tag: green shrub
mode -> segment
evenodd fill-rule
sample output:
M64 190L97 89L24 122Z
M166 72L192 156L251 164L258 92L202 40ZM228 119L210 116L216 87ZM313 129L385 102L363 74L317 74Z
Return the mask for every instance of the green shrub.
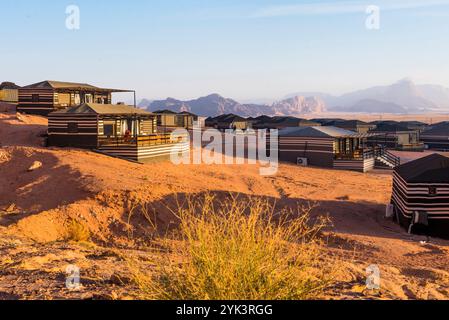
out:
M176 233L169 237L161 240L163 252L156 255L156 268L152 274L134 270L135 279L141 290L143 297L148 299L191 300L274 300L311 299L317 296L332 281L328 268L324 267L320 259L321 245L317 235L326 224L326 219L320 219L312 224L310 216L311 208L300 208L298 213L294 214L290 211L275 213L274 206L265 200L232 197L217 205L214 197L209 195L200 200L191 200L177 210L180 225Z

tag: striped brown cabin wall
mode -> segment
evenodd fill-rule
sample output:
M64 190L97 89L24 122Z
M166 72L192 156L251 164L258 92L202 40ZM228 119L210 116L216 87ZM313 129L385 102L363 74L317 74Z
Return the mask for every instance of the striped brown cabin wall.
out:
M416 211L428 212L429 219L440 219L449 220L449 184L426 184L408 183L398 174L394 171L393 178L393 188L392 201L395 205L403 219L410 219L413 212ZM429 187L435 187L437 192L434 196L429 193Z
M449 150L449 133L447 136L431 135L422 134L421 136L421 140L427 145L428 145L430 149L441 151L445 151Z
M146 119L141 121L140 124L140 128L141 134L152 134L156 133L157 129L157 118L155 117L151 119Z
M17 111L25 113L48 116L47 115L51 112L55 110L55 95L54 90L50 89L19 89L18 94L18 102ZM33 95L37 95L39 97L38 101L33 101Z
M97 116L92 114L88 115L58 114L49 114L48 133L49 138L47 143L51 146L66 147L96 148L98 143L98 123ZM69 131L69 124L75 124L76 127Z
M183 143L173 144L166 144L143 147L135 145L123 146L104 146L99 148L100 151L113 156L135 161L142 162L156 160L169 159L172 152L183 153L190 151L190 144L187 142Z
M358 160L334 160L334 169L347 170L363 172L367 172L374 169L375 162L374 158L370 159Z
M279 160L282 161L291 162L296 164L298 158L308 158L308 164L314 166L329 167L333 167L334 153L334 138L323 138L301 137L279 137Z

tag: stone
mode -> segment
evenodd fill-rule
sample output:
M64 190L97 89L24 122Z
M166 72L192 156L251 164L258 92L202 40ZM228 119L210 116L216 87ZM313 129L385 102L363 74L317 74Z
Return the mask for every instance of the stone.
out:
M42 167L43 166L42 162L38 161L35 161L32 165L27 171L30 172L34 171Z

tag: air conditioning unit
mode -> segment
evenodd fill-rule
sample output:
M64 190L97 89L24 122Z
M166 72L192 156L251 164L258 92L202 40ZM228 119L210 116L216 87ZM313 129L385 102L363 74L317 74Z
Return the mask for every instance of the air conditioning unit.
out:
M297 165L300 166L308 166L308 158L297 158Z
M394 216L394 205L392 204L388 204L386 207L385 217L388 218L393 218Z

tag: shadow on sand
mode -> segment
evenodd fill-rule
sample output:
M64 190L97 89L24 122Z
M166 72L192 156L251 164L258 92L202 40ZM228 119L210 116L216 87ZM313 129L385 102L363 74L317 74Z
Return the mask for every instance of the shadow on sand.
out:
M86 190L86 183L83 181L81 173L72 169L66 165L62 166L58 165L59 161L55 156L49 153L18 148L19 149L12 149L11 159L7 162L0 165L0 212L9 207L10 212L3 211L0 216L0 225L4 226L8 226L17 222L22 219L34 214L78 201L89 197L90 193ZM42 163L42 167L34 171L30 172L28 170L36 160Z
M267 200L275 205L276 210L290 209L294 212L299 212L297 209L302 206L306 207L312 204L315 208L311 212L312 218L320 216L328 216L332 222L332 226L327 230L333 233L364 236L369 236L381 238L400 239L405 239L410 238L403 229L392 221L384 218L385 210L385 206L381 204L365 202L353 202L344 200L338 201L316 201L312 202L306 199L292 198L287 198L259 197L262 199ZM212 195L218 205L230 199L230 193L221 191L211 191L206 193L192 194L181 193L169 195L158 201L145 203L146 211L150 213L151 219L151 223L147 222L147 227L156 225L158 235L163 236L169 230L176 227L178 223L176 216L172 213L177 211L179 207L185 206L189 200L204 199L204 195ZM130 222L133 226L139 226L140 231L145 229L145 219L142 219L142 215L138 214L133 216ZM257 196L245 194L238 194L232 193L233 197L237 196L243 201L258 198ZM138 237L140 233L133 234ZM335 243L336 246L340 244Z

